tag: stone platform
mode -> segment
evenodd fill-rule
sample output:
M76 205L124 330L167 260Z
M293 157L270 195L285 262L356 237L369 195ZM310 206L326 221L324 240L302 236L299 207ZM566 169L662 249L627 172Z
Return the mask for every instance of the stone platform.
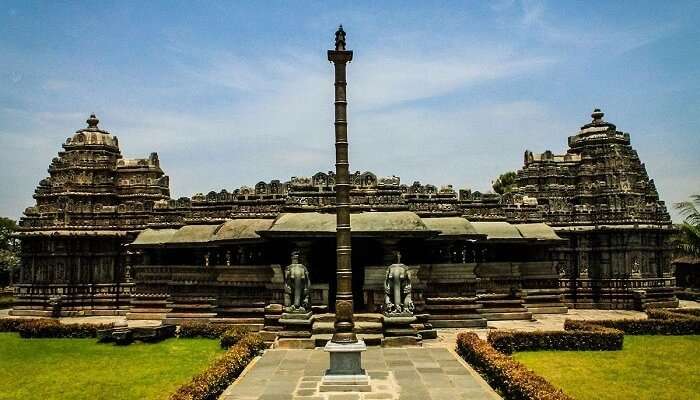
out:
M370 348L363 355L363 366L371 378L371 392L362 393L322 392L318 389L324 372L328 367L329 355L321 349L307 350L289 350L275 349L266 351L264 355L249 366L242 376L223 393L219 400L353 400L368 399L432 400L443 399L455 400L464 399L501 399L498 395L465 363L451 350L443 348Z

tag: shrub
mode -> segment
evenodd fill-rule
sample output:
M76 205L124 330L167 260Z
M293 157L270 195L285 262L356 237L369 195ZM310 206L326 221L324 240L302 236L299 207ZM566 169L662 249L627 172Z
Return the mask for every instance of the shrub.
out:
M700 308L691 309L693 308L690 308L686 309L667 309L663 310L668 312L685 316L689 316L700 317Z
M17 330L22 338L88 338L97 336L97 331L111 328L114 324L61 324L58 320L41 318L43 319L28 319L18 325Z
M210 366L204 371L192 378L191 381L177 389L177 391L170 396L170 400L214 400L234 381L253 358L261 351L265 348L264 342L259 334L247 334L228 350L223 356L219 358Z
M649 319L655 319L672 320L679 319L683 320L690 319L700 319L700 310L688 309L650 309L646 311L646 312Z
M700 318L677 318L675 319L632 319L610 320L595 320L581 321L565 320L564 329L568 331L577 330L592 330L598 327L604 327L616 329L622 331L626 334L637 335L691 335L700 333Z
M494 349L490 344L480 339L473 333L460 333L457 338L457 352L486 379L488 383L496 388L509 399L518 400L573 400L542 377L527 369L524 365Z
M0 318L0 332L16 332L19 325L24 322L28 321L28 319L18 318Z
M180 326L178 333L178 337L183 338L204 338L219 339L229 327L225 325L211 324L207 322L191 321L185 321Z
M227 349L239 342L243 337L249 333L249 331L246 327L242 326L233 326L226 330L221 336L220 345L223 349Z
M497 350L506 354L511 354L518 351L537 350L622 350L624 335L620 330L598 327L594 329L586 330L554 331L519 332L503 331L493 331L488 333L488 342Z

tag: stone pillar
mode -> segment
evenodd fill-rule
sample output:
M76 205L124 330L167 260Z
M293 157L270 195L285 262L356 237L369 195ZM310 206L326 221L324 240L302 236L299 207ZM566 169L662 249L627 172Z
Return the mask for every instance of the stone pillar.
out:
M333 62L335 70L335 133L336 163L336 204L337 226L336 232L337 250L337 283L335 332L332 339L333 343L354 343L358 340L354 333L351 253L350 201L349 194L350 189L347 130L346 65L352 60L353 52L346 50L345 33L341 25L335 35L335 50L328 50L328 60Z
M351 254L350 196L347 126L346 74L346 64L352 60L353 52L346 50L346 35L341 25L335 33L335 50L328 50L328 60L334 63L335 71L335 99L336 199L337 229L336 233L337 249L337 281L335 333L324 349L330 353L330 368L326 371L320 386L320 391L370 391L369 378L361 364L361 353L366 350L365 341L358 340L354 332Z

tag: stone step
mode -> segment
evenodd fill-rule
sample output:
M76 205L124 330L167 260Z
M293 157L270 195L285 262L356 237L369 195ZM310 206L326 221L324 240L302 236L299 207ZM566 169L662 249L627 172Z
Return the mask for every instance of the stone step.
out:
M202 303L215 304L217 300L215 298L205 297L192 297L186 296L182 297L178 296L170 296L168 301L175 303Z
M187 318L200 319L205 318L207 319L217 317L216 313L197 312L193 313L181 312L171 312L166 314L168 318L180 318L189 319Z
M357 334L358 339L364 340L364 341L367 346L380 346L384 337L383 334ZM327 342L331 340L333 334L315 334L311 336L313 340L314 339L316 347L321 347L325 346Z
M523 303L523 299L509 299L507 300L479 300L478 303L483 305L485 308L488 307L502 307L505 305L518 305Z
M383 318L382 314L376 313L355 313L353 316L354 320L356 323L360 321L365 322L377 322L382 323ZM318 314L314 315L315 321L320 322L334 322L335 318L335 314L329 313L325 313L323 314Z
M244 300L239 301L228 299L223 299L217 303L222 307L246 307L265 308L268 304L265 302L260 302L256 301Z
M489 321L508 320L532 320L532 313L528 312L515 312L511 313L485 313L481 315Z
M482 308L484 306L481 304L434 304L430 305L426 305L425 308L428 312L435 310L436 311L449 311L472 310L477 310Z
M515 313L524 312L527 310L523 307L518 307L508 308L502 307L504 308L487 308L478 310L478 312L482 315L488 313L490 314L495 313Z
M353 331L357 334L378 334L382 333L383 326L381 322L377 322L355 321L355 325ZM334 327L332 322L314 322L312 328L312 333L317 334L331 334L335 332Z
M482 328L487 326L487 320L483 318L479 318L475 319L455 320L431 320L431 324L432 324L434 328Z
M9 315L14 316L22 316L43 317L51 317L52 311L42 310L17 309L12 309L9 311Z
M130 303L134 306L141 306L160 305L165 306L168 302L167 300L163 299L164 300L150 299L137 299L131 298Z
M543 294L557 294L561 293L561 289L559 288L543 288L541 289L522 289L521 292L525 297L525 295L527 296Z
M166 318L167 313L158 313L136 312L131 311L126 314L126 320L155 320L160 321Z
M237 325L254 324L264 324L264 318L235 318L217 317L215 318L210 318L210 323L217 324Z
M457 304L472 303L476 301L478 297L429 297L425 299L426 305L439 304Z
M162 308L137 307L136 306L135 308L132 304L130 311L130 312L135 313L167 313L172 311L173 310L164 307Z
M530 312L533 314L568 314L568 307L561 305L563 306L539 307L526 307L528 312Z
M524 307L528 308L535 307L533 308L542 307L561 307L565 306L564 302L562 301L558 301L556 302L536 303L527 303L523 304Z
M511 295L510 294L492 293L483 293L485 294L481 294L477 295L477 299L480 300L511 300L513 299Z
M561 294L544 294L540 295L530 295L524 296L524 301L526 302L530 301L545 300L558 300L561 298Z
M174 309L181 309L185 310L194 309L200 309L209 310L217 308L213 305L207 304L194 304L170 303L169 302L168 307Z
M431 314L428 318L429 321L440 320L455 320L478 319L482 319L481 314L477 313L471 314L447 314L443 315Z

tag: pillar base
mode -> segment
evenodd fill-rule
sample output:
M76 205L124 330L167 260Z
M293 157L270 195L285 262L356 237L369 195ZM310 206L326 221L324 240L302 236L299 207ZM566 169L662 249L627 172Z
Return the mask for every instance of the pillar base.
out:
M330 367L323 376L319 390L322 392L337 391L367 392L371 390L369 377L366 372L362 367L361 358L361 353L367 349L364 341L360 340L357 343L340 344L329 341L323 349L329 353L330 359Z

